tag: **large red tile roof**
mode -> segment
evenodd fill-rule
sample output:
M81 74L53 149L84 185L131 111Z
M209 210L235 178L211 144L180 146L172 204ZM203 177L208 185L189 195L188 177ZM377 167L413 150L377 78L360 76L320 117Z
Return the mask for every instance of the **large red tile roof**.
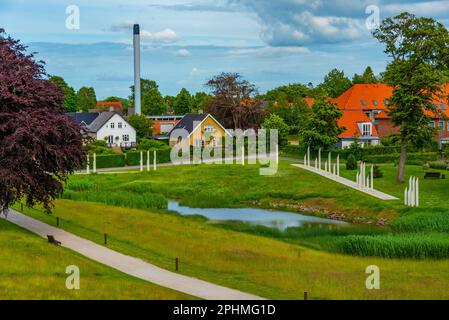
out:
M341 135L340 133L340 138L350 138L362 136L362 133L360 132L358 124L361 123L372 123L372 136L378 136L378 134L374 124L362 110L344 110L343 115L338 121L339 127L344 127L347 129Z

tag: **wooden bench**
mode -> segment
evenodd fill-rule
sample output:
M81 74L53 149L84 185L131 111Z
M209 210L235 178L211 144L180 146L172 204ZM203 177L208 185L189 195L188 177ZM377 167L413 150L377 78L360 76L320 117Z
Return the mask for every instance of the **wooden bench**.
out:
M426 172L424 178L425 179L445 179L446 177L445 175L438 172Z
M56 240L53 235L47 235L48 241L49 243L59 246L61 245L61 242Z

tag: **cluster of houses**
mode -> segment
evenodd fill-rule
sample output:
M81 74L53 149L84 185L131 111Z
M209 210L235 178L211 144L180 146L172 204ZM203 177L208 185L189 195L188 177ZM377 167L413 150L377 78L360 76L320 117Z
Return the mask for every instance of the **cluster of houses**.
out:
M345 148L357 141L364 146L379 145L381 138L397 133L400 129L393 125L387 111L389 102L393 92L392 87L384 84L356 84L336 99L330 99L344 113L338 122L339 126L347 128L340 136L340 140L336 147ZM98 102L97 109L90 112L69 114L93 139L106 141L109 147L136 148L136 131L121 114L122 106L120 102ZM188 133L191 146L217 146L222 137L230 134L211 114L201 114L150 116L153 124L153 138L160 140L167 140L171 146L177 143L177 139L170 140L170 133L178 129L185 129ZM432 120L428 125L439 128L436 138L440 144L449 143L449 107L446 102L435 99L434 104L439 112L428 114ZM308 98L304 99L309 105L313 105L313 99ZM449 84L445 88L449 96Z

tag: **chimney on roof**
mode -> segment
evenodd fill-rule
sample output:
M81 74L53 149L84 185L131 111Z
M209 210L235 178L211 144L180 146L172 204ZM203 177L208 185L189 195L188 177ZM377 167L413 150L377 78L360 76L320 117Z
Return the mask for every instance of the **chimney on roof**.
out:
M135 114L140 115L141 113L141 83L140 78L141 80L140 59L140 28L139 24L135 24L133 28L133 32L134 34L133 38L134 50L134 104Z

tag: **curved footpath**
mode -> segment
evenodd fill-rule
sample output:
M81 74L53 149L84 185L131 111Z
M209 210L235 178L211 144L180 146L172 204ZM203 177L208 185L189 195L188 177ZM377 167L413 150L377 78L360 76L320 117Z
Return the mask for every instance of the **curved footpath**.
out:
M62 242L62 246L70 249L98 262L130 275L155 284L181 292L200 298L210 300L263 300L263 298L236 290L224 287L194 278L171 272L137 258L125 255L97 244L91 241L81 238L70 233L44 223L13 210L11 210L6 219L3 214L1 217L44 238L48 235L53 235L55 239Z

